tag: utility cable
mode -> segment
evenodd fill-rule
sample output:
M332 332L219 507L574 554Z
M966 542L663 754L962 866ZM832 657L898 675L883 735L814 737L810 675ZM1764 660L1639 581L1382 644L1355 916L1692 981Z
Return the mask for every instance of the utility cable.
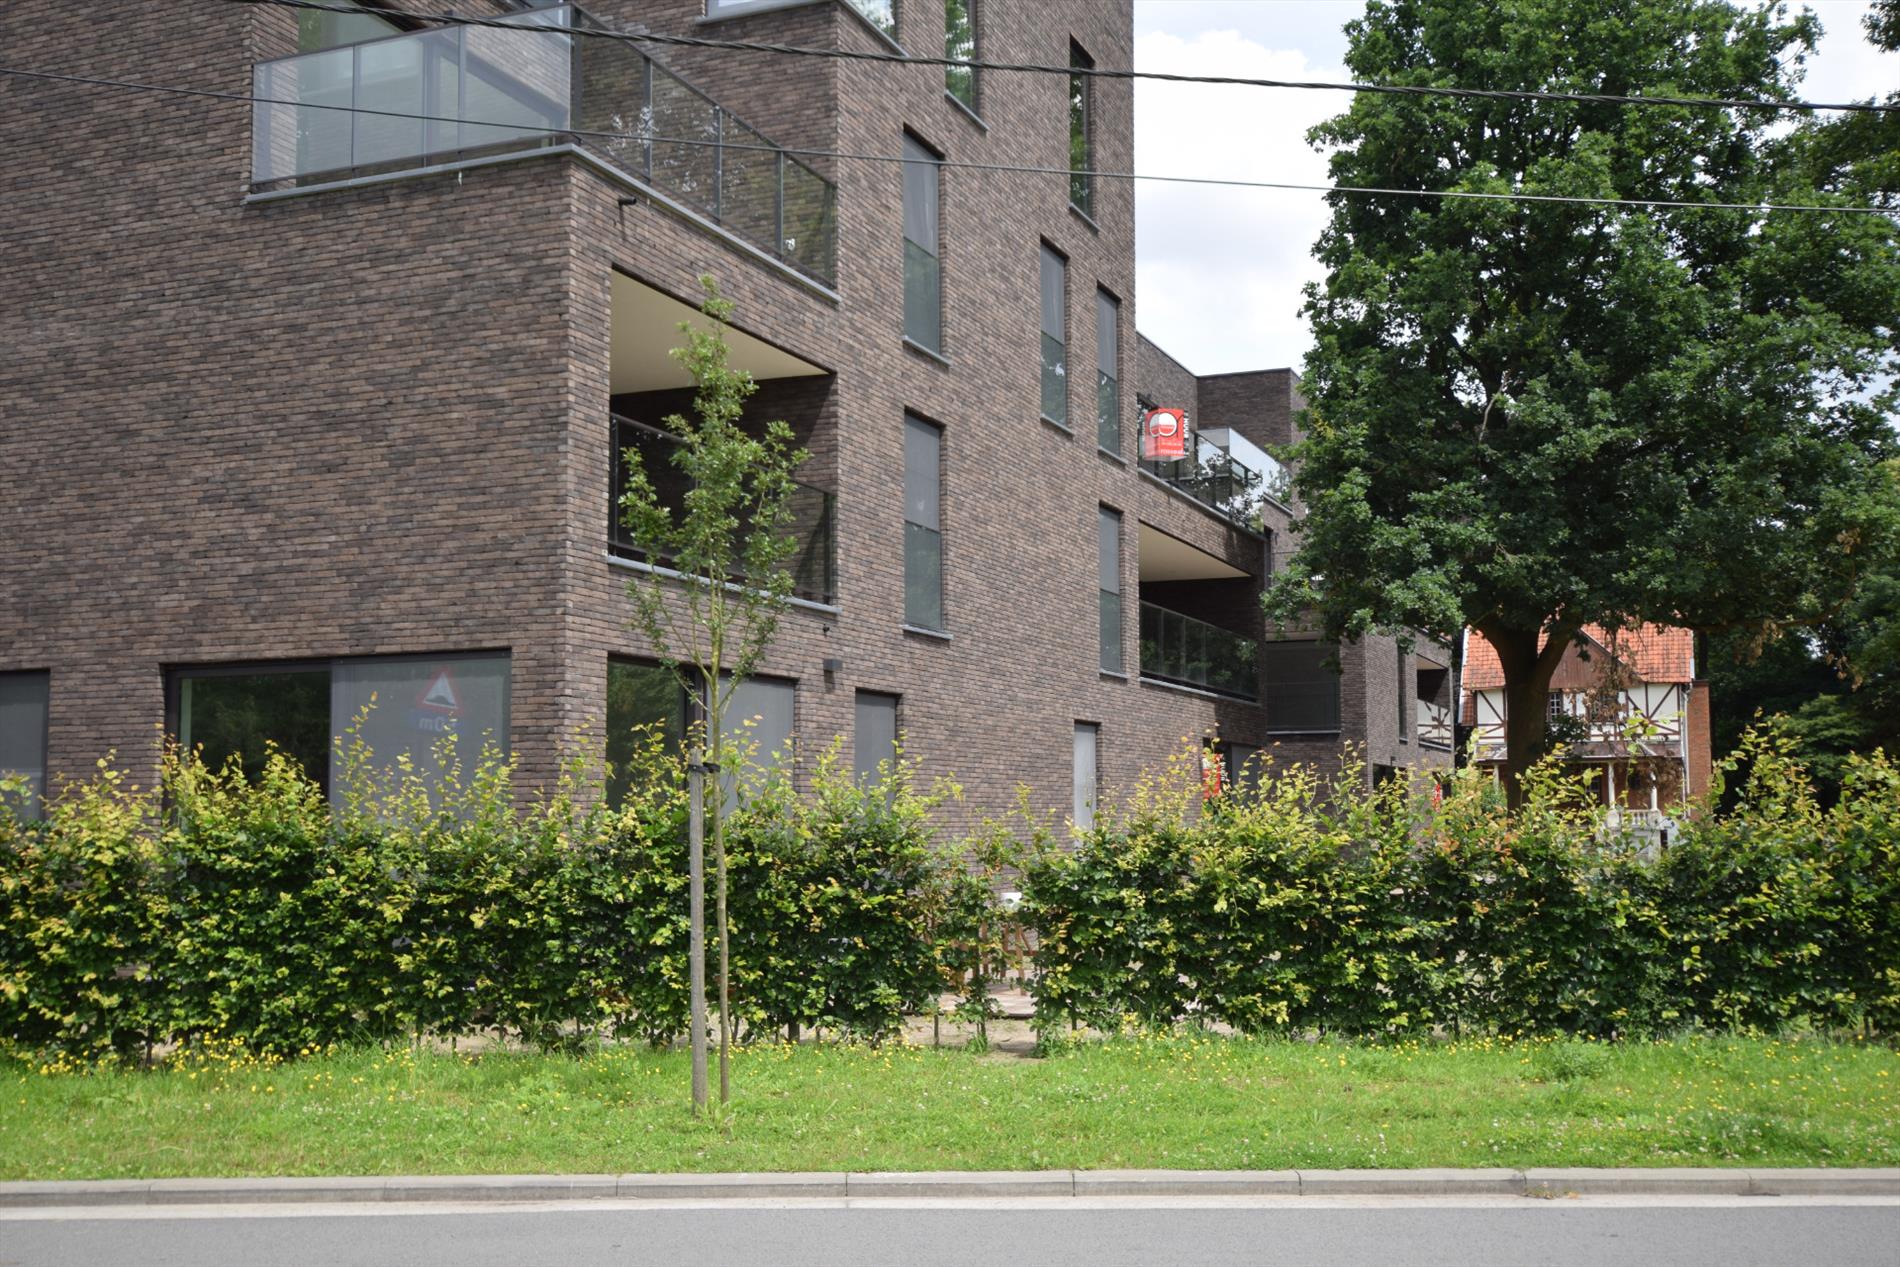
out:
M1429 190L1246 180L1231 178L1184 176L934 159L938 167L992 173L1059 176L1235 188L1284 190L1362 196L1568 204L1651 209L1715 210L1757 213L1784 212L1896 215L1895 209L1860 205L1709 202L1454 190ZM744 152L781 153L799 157L894 164L920 161L901 156L773 145L755 145L700 138L675 138L631 132L461 119L457 117L261 97L256 95L0 66L0 75L40 80L191 97L246 104L322 110L385 118L669 146L702 147Z
M1684 108L1709 108L1777 112L1900 112L1900 105L1868 101L1827 103L1798 100L1737 99L1637 94L1575 93L1328 81L1301 81L1021 62L1001 62L893 52L821 48L764 42L536 23L528 24L516 19L392 10L332 0L224 0L228 3L270 6L351 15L404 19L446 25L485 27L604 39L635 44L651 44L904 65L932 66L1013 73L1035 73L1119 80L1137 80L1309 90L1344 91L1405 96Z

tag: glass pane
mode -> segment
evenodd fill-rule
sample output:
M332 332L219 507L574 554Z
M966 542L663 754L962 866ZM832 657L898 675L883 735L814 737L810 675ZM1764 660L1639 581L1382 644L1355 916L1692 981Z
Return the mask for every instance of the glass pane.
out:
M656 140L653 145L652 180L658 187L705 214L714 214L717 119L711 102L656 65L652 69L652 129Z
M940 630L944 627L941 535L937 532L914 523L906 523L904 540L905 554L905 623L922 628Z
M328 785L331 742L331 673L324 669L285 672L183 675L178 679L178 740L184 747L197 749L208 766L219 769L235 756L248 780L260 778L271 744L298 762L307 777L324 786Z
M945 0L945 58L957 60L977 60L974 11L977 0ZM976 73L971 67L946 67L946 91L974 112L977 108Z
M648 64L646 58L624 43L610 39L582 38L575 40L575 51L578 59L575 128L580 133L618 133L614 136L584 135L581 142L603 154L609 161L631 175L644 175L646 166L646 138L652 134L646 114ZM770 234L761 240L769 244Z
M1283 731L1337 731L1339 723L1339 672L1325 663L1335 650L1330 645L1312 642L1296 643L1265 643L1263 658L1267 680L1267 721L1270 728Z
M426 151L421 119L390 117L397 114L416 115L424 113L422 43L412 39L397 39L366 45L357 50L356 106L360 110L386 113L355 113L353 167L360 168L414 159Z
M1066 340L1065 307L1066 261L1045 245L1041 252L1041 328L1043 335L1051 337L1059 343Z
M510 660L505 656L489 657L417 658L339 661L332 670L331 723L338 735L355 725L356 735L342 739L346 746L359 737L369 750L369 770L380 780L390 779L405 756L426 788L436 793L459 764L461 778L470 776L486 744L505 757L509 750ZM333 800L346 790L332 785Z
M795 686L789 681L753 677L740 681L727 702L722 732L728 742L737 744L748 750L744 769L756 771L782 766L791 759L794 728ZM726 764L732 768L721 772L721 783L729 796L744 784L739 777L739 766L733 757L727 755Z
M636 749L648 742L651 732L661 735L668 750L677 750L684 740L686 728L686 696L672 672L658 666L615 661L608 664L606 715L606 758L609 768L606 793L611 804L621 803L631 789L631 761Z
M1073 790L1073 821L1078 828L1086 829L1092 826L1098 795L1099 782L1097 754L1099 728L1095 724L1077 723L1074 730Z
M754 242L772 243L777 232L778 153L764 137L728 114L723 121L720 215L723 223Z
M568 128L572 88L572 37L543 31L464 27L465 65L463 147L532 143L542 135ZM571 12L563 7L519 15L509 20L524 27L565 23ZM484 123L514 125L507 127L481 127Z
M1114 378L1098 375L1097 394L1098 429L1098 446L1111 453L1120 453L1119 396L1118 383Z
M1093 166L1090 141L1091 123L1089 116L1090 92L1089 77L1073 73L1069 79L1069 114L1070 138L1071 202L1086 214L1092 214L1092 177L1086 174ZM1092 64L1081 50L1072 46L1071 66L1086 67Z
M849 0L853 7L873 25L886 35L895 38L896 32L896 25L893 0Z
M784 162L784 236L778 253L807 274L829 285L835 279L836 192L834 186L805 165L787 157Z
M941 269L939 260L916 243L906 239L904 245L904 335L919 345L939 352L942 346Z
M1098 583L1101 590L1120 593L1120 579L1121 517L1117 511L1104 507L1098 509Z
M898 696L861 691L856 696L854 750L854 770L861 783L876 783L883 773L882 764L896 762Z
M298 12L298 52L308 52L326 50L337 46L374 40L400 33L400 29L385 19L367 13L336 13L306 10Z
M23 818L30 820L38 817L46 783L45 763L51 676L47 672L0 673L0 775L22 776L29 782L29 789L23 802L13 804L12 809Z
M907 415L905 422L905 517L907 522L934 531L940 529L941 463L941 433L935 426Z
M1119 673L1124 671L1122 644L1122 599L1119 593L1100 590L1100 668L1106 671Z
M939 167L936 156L907 134L903 139L903 214L905 239L921 247L933 257L938 253L940 238L939 213Z
M1068 421L1065 354L1067 349L1061 341L1044 334L1041 338L1041 412L1043 416L1066 426Z
M354 51L346 48L256 67L254 74L255 95L264 100L255 107L254 180L261 183L317 173L345 171L351 166L351 151Z
M1117 301L1105 292L1097 290L1097 350L1098 372L1112 379L1118 376L1118 322L1119 306Z

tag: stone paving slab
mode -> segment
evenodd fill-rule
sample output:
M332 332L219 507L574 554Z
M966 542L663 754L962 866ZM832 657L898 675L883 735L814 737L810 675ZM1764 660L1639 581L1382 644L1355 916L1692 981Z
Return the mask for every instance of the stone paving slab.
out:
M1541 1168L1524 1170L1486 1169L1247 1171L1145 1170L1004 1172L959 1171L863 1173L859 1172L577 1175L501 1175L0 1182L0 1208L126 1205L408 1201L519 1202L586 1199L989 1198L1083 1196L1448 1196L1513 1195L1548 1197L1604 1195L1900 1197L1900 1168L1778 1169L1634 1169Z

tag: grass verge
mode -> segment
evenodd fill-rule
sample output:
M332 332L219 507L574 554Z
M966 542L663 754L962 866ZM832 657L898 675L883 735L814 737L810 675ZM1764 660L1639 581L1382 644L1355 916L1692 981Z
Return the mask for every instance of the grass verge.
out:
M1877 1044L1717 1038L1622 1044L1506 1040L1376 1046L1171 1036L1080 1044L1040 1060L1005 1060L953 1050L784 1046L742 1050L734 1061L735 1103L718 1121L695 1120L685 1107L688 1069L685 1053L614 1047L581 1059L536 1054L342 1051L280 1065L236 1052L201 1051L154 1072L127 1072L0 1058L0 1179L439 1173L1105 1168L1134 1167L1245 1169L1448 1166L1669 1165L1879 1166L1900 1164L1900 1054Z

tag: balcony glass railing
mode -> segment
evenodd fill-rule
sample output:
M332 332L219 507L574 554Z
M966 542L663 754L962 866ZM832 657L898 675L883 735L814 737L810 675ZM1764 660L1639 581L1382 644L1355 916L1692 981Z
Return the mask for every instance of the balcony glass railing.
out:
M1289 482L1285 468L1276 460L1257 450L1262 460L1250 467L1199 433L1193 434L1191 455L1170 461L1141 460L1141 467L1159 479L1228 518L1243 523L1250 523L1260 515L1263 497L1286 498Z
M614 479L608 494L609 541L616 556L646 560L649 556L622 525L618 503L630 469L627 450L639 451L644 469L662 504L678 514L683 509L685 497L691 485L670 458L679 442L674 435L618 415L612 419ZM785 530L798 544L787 565L793 577L793 596L809 601L830 604L836 600L835 494L798 482L789 498L790 520ZM652 561L667 564L664 557Z
M430 29L261 63L254 67L253 187L281 188L556 144L575 143L818 281L835 285L836 193L833 184L646 55L622 41L578 38L551 28L601 26L574 5L560 5L509 15L506 28L477 26Z
M1140 672L1143 677L1251 700L1258 699L1258 643L1198 619L1144 601L1140 605Z

